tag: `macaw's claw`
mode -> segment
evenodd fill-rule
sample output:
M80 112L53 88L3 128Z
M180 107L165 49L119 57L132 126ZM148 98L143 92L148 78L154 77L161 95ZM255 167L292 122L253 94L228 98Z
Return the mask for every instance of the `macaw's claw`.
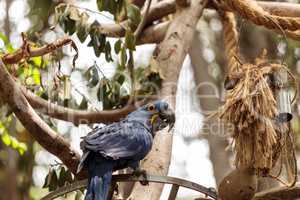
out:
M147 179L147 174L146 170L142 169L137 169L133 171L133 175L137 177L140 177L141 176L143 180L140 181L141 184L145 186L148 185L149 185L149 181Z

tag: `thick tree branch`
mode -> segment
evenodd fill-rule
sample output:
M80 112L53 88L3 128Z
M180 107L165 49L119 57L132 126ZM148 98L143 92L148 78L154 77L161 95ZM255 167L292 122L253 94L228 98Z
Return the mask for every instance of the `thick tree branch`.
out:
M262 1L258 1L258 4L267 11L275 15L291 17L300 17L300 4L291 3L285 2L274 2ZM175 13L176 9L176 1L174 0L165 0L153 5L150 10L147 18L147 22L149 23L159 19L170 14Z
M280 187L267 190L257 193L253 199L254 200L269 200L273 199L280 200L292 200L299 199L300 197L300 182L293 187Z
M200 0L192 0L190 7L182 8L176 14L174 19L169 26L165 37L161 44L160 43L154 53L152 65L158 65L156 67L161 70L161 75L164 79L162 86L160 97L165 100L175 109L175 101L178 79L181 68L192 42L195 29L197 23L207 2ZM169 167L172 149L172 134L164 131L156 135L152 149L152 150L143 162L141 167L152 173L160 175L167 175ZM139 184L135 184L134 189L129 199L138 200L155 200L159 199L163 188L163 184L151 184L147 187L144 187Z
M4 64L0 59L0 89L1 97L10 107L16 116L31 135L36 141L48 151L56 156L74 173L76 172L76 167L80 157L76 150L72 148L68 142L64 138L60 136L54 131L37 115L24 96L22 92L17 84L13 79L6 69Z
M21 90L33 108L37 109L37 111L47 115L54 118L58 119L72 122L77 125L79 124L102 123L109 123L113 122L118 121L123 118L129 113L136 109L135 105L130 104L121 109L112 110L106 111L95 112L89 111L85 111L72 109L61 106L55 104L45 100L37 96L31 92L25 89Z
M170 21L165 21L167 22L164 22L150 26L143 31L141 37L140 35L140 39L137 42L137 44L152 43L157 43L161 42L164 38L166 34L168 27L170 23Z

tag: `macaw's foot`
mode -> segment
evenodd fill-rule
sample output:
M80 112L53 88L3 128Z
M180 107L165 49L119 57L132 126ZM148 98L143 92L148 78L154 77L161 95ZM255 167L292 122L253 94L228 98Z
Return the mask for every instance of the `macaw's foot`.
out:
M149 181L147 179L147 174L146 170L144 170L139 168L133 171L133 175L138 177L142 177L143 180L140 180L140 183L145 186L148 185L149 185Z

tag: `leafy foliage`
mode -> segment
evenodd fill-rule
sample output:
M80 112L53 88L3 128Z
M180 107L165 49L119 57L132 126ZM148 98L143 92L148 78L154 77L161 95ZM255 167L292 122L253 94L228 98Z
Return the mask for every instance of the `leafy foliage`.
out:
M23 155L27 149L27 145L25 143L21 142L18 141L17 138L14 137L9 134L9 130L8 127L12 125L11 124L12 117L10 116L9 118L8 116L6 120L2 122L1 120L0 125L0 134L3 145L4 144L18 151L19 153L19 154Z
M51 168L50 167L49 172L46 177L45 180L43 187L44 188L48 188L49 191L53 191L60 187L70 184L70 183L74 182L74 178L71 172L68 170L63 166L58 166L60 167L56 170L53 168Z
M85 12L81 12L76 8L70 5L66 4L61 4L55 8L55 18L56 24L57 22L66 34L73 35L76 31L76 34L80 41L83 42L90 36L90 40L87 46L93 47L96 56L99 57L103 52L105 55L106 61L109 62L113 61L111 54L111 46L98 21L95 20L92 24L88 24L89 15ZM97 0L98 9L101 11L108 11L116 17L120 14L122 10L126 10L128 15L127 15L131 26L127 28L126 32L125 41L125 45L122 45L122 40L118 40L114 48L115 52L119 53L122 47L131 50L135 50L135 39L131 30L131 28L135 28L139 23L141 19L141 15L139 10L136 6L131 4L127 4L124 0Z
M0 51L2 52L5 52L10 53L14 51L14 49L12 45L9 41L7 37L1 32L0 33L0 41L1 39L4 44L4 48L2 50L0 47Z
M126 1L124 0L97 0L97 6L99 11L107 11L113 15L114 15L115 19L116 19L121 12L122 12L124 4L126 4Z

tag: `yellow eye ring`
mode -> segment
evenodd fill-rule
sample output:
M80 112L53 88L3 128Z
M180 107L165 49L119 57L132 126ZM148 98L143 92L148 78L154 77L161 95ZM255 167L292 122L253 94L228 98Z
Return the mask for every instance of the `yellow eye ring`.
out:
M152 104L148 106L148 111L153 111L155 108L156 107Z

